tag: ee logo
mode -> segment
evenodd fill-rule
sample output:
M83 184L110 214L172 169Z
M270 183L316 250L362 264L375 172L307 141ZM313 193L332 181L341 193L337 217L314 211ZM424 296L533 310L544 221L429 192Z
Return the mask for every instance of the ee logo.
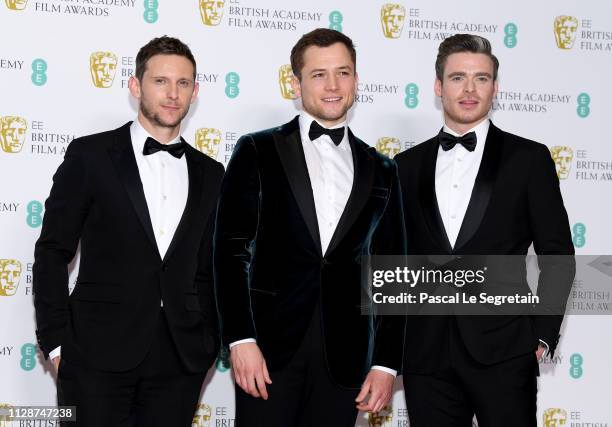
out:
M158 0L144 0L144 12L143 17L146 23L155 23L158 19Z
M407 108L412 109L416 108L418 105L418 98L419 88L415 83L411 83L406 86L405 91L406 96L404 102Z
M28 225L32 228L36 228L42 225L42 219L43 205L38 201L34 200L29 202L27 206L27 212L26 221Z
M517 44L517 40L516 35L518 31L517 25L513 23L509 23L505 25L504 30L505 35L504 39L504 43L507 48L514 48Z
M47 69L47 64L45 60L38 58L33 61L31 66L32 70L31 80L34 85L39 86L43 86L47 81L47 77L46 73Z
M231 72L226 74L225 79L226 85L225 89L225 93L227 97L232 99L238 97L240 91L238 85L240 81L239 74L235 72Z
M575 223L572 229L573 233L572 239L573 243L576 248L581 248L585 246L586 242L586 236L585 238L586 230L586 226L582 223Z
M586 93L582 93L578 95L577 100L577 112L578 116L582 118L586 118L590 113L590 96Z
M570 370L569 372L571 377L575 379L579 379L583 374L583 370L582 366L583 362L583 358L580 353L576 353L571 355L570 360Z
M342 32L342 26L343 18L342 14L338 11L332 11L329 16L329 29L335 30L339 32Z
M36 345L29 343L25 343L21 348L21 355L22 357L20 363L21 368L25 371L30 371L34 369L36 365Z

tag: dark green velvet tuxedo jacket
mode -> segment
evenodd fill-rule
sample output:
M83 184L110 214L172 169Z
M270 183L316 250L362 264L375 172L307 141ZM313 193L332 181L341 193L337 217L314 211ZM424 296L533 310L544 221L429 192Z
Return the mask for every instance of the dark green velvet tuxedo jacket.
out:
M351 194L326 253L322 253L313 196L296 116L291 122L279 127L243 136L237 143L222 184L215 235L215 283L224 344L247 338L256 338L271 372L285 367L298 348L314 314L320 315L325 355L331 377L341 386L358 388L372 365L380 365L399 370L401 363L404 319L385 316L377 319L370 315L361 315L361 256L369 254L405 254L405 238L400 188L395 164L358 139L348 130L354 165L354 178ZM312 313L318 306L321 313Z

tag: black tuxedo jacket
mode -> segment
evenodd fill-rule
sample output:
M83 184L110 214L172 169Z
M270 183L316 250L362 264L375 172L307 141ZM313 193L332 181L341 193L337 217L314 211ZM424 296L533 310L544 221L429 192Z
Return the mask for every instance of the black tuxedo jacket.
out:
M313 196L296 117L293 121L282 126L242 137L237 144L224 177L218 210L215 237L215 280L224 344L247 338L256 338L271 371L279 370L289 362L299 346L313 315L320 315L325 353L329 371L335 382L345 387L358 388L373 364L399 369L401 362L402 342L404 319L387 317L377 319L361 314L360 257L369 254L401 254L406 249L402 217L401 196L395 164L358 139L348 130L354 165L354 181L349 199L326 253L322 253ZM313 313L319 302L320 313Z
M135 367L145 356L154 337L162 298L171 334L185 367L191 372L202 372L210 366L218 351L218 330L212 280L212 237L214 225L214 213L223 172L221 165L189 146L185 152L188 169L189 186L187 203L169 249L162 260L158 250L130 138L130 122L118 129L76 139L70 145L53 179L54 183L47 201L41 236L36 244L33 274L38 341L45 355L58 346L62 345L62 357L75 362L82 361L97 369L107 371L124 371ZM73 293L68 295L68 265L74 256L80 239L81 253L79 275Z
M409 254L422 254L525 255L532 242L537 255L568 255L574 253L567 213L564 207L554 163L546 146L502 131L491 123L486 140L483 156L466 213L454 249L449 242L438 208L435 190L435 170L439 145L437 136L395 157L398 166L402 188ZM464 343L473 357L481 363L492 364L536 350L540 338L548 344L552 352L556 348L562 316L457 316L455 320ZM404 371L414 373L433 371L441 362L441 346L445 344L443 337L450 326L449 317L409 316L406 333ZM571 257L559 257L558 263L540 260L538 294L553 291L568 295L573 279L575 266Z

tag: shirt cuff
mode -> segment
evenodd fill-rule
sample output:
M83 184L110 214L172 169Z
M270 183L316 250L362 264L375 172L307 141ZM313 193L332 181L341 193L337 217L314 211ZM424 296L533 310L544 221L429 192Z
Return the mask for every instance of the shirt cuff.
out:
M543 345L545 348L545 350L542 356L543 357L545 357L549 352L550 347L549 346L546 342L540 339L539 341L541 345Z
M61 355L61 346L59 346L53 350L49 353L49 359L53 360L56 356L57 357Z
M248 339L244 339L236 341L235 341L229 344L229 349L239 344L248 343L256 343L256 340L252 338L246 338Z
M389 368L377 365L375 365L370 368L373 370L377 370L385 372L392 375L394 377L398 376L397 375L397 371Z

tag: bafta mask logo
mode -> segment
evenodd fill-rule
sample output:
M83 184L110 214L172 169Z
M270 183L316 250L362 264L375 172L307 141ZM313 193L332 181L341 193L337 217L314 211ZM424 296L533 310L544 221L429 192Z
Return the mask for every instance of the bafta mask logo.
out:
M28 0L5 0L6 5L8 9L13 10L23 10L26 8Z
M7 153L16 153L20 152L25 142L28 125L27 121L23 118L15 116L5 116L0 118L0 145L3 151Z
M220 129L210 128L201 128L196 130L195 141L195 145L198 150L212 158L216 159L218 154L219 148L220 143L222 138Z
M221 1L199 0L199 5L200 13L203 24L210 26L215 26L219 25L223 16L225 0Z
M383 137L379 138L376 144L376 149L378 152L383 154L390 158L392 158L401 151L401 147L400 140L396 138L390 137Z
M564 146L554 146L550 148L551 156L554 160L558 178L561 179L567 179L570 173L573 157L573 151L570 147Z
M112 85L115 77L117 65L117 56L111 52L95 52L90 55L90 70L93 83L95 87L102 88L110 88Z
M22 266L20 262L14 259L0 259L0 296L13 296L16 292L20 281L22 270Z
M384 4L381 8L381 22L384 36L387 38L395 39L400 38L406 15L406 11L404 6L399 4Z
M375 413L369 413L368 418L368 427L392 427L393 411L391 405L387 405L382 408L379 412Z
M279 68L279 76L278 78L281 94L284 99L291 100L297 99L297 96L292 86L292 81L296 78L293 72L290 64L285 64Z
M196 409L192 422L191 427L210 427L212 418L212 406L205 404L199 404Z
M543 427L557 427L566 425L567 419L567 414L565 410L558 408L549 408L544 411L543 418Z
M556 16L554 23L554 32L557 46L561 49L571 49L574 44L578 27L578 22L577 18L570 16Z

